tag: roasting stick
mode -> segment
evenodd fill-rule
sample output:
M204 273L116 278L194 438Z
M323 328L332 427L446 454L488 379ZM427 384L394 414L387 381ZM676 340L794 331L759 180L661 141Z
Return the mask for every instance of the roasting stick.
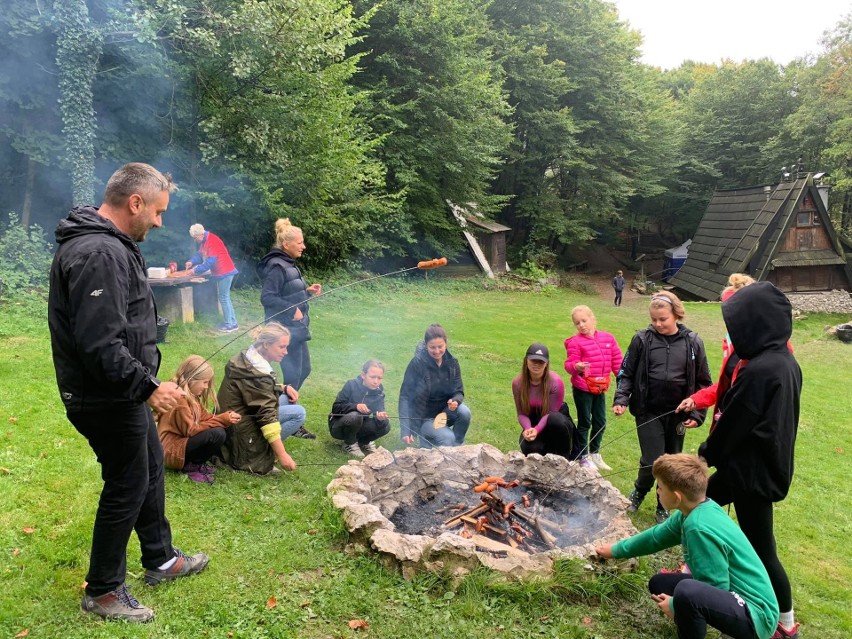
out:
M338 291L360 284L390 276L400 274L414 270L429 270L441 267L447 265L447 259L443 257L431 259L432 260L419 261L416 266L404 268L399 270L365 278L343 285L337 287L313 296L311 300L317 299ZM228 341L221 347L215 351L209 356L194 370L187 376L190 378L208 362L214 357L236 341L263 324L282 314L287 312L303 303L304 301L292 305L278 312L266 319L250 327Z

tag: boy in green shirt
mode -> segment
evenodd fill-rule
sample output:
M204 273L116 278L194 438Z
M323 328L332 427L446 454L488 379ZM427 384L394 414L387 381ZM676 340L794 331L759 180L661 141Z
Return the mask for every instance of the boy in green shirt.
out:
M705 497L707 485L707 466L699 457L685 454L670 454L659 457L653 464L653 472L661 505L672 514L668 520L626 540L596 548L598 555L607 558L628 558L652 553L681 544L691 573L659 573L649 580L649 590L663 613L676 623L679 639L704 639L708 625L735 639L770 639L775 631L779 608L766 569L743 533L718 504Z

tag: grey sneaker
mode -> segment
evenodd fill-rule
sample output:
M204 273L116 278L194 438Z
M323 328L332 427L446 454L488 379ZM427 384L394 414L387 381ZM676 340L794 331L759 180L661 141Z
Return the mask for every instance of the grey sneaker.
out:
M96 597L84 595L81 604L81 609L85 612L92 613L106 619L117 619L137 623L144 623L150 621L154 618L154 611L140 604L128 591L126 585L122 585L120 588Z
M354 443L350 445L344 445L343 448L345 452L355 457L363 458L365 455L357 443Z
M655 513L655 517L658 524L664 523L669 517L669 512L662 508L658 507Z
M298 430L293 434L294 437L301 438L309 440L313 440L317 438L316 435L310 432L301 425Z
M590 457L593 462L599 471L611 471L612 469L602 458L600 453L591 453Z
M369 454L375 453L377 451L377 447L373 441L358 445L364 453Z
M176 561L169 568L164 570L154 569L146 569L144 576L145 582L151 586L155 586L165 581L169 581L200 572L206 567L209 561L209 557L203 553L198 553L192 556L188 556L178 549L174 548L176 555Z

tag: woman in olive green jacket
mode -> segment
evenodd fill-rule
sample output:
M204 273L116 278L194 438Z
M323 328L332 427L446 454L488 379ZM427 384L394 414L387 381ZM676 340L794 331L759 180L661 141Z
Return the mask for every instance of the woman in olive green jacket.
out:
M290 337L288 329L272 321L255 332L254 344L235 356L226 364L224 376L218 395L222 410L232 410L242 415L242 419L230 428L221 452L223 460L233 468L259 474L267 474L278 472L274 465L276 459L284 470L295 470L296 464L284 448L279 417L279 403L282 393L286 393L292 403L298 401L298 391L291 386L279 384L270 363L280 362L287 353Z

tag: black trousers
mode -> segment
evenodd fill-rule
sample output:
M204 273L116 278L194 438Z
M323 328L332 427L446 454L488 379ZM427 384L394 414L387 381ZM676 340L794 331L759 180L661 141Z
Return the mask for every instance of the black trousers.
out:
M174 557L170 526L165 514L163 454L152 413L145 403L130 407L112 408L108 410L68 413L68 419L87 440L97 457L104 483L95 519L86 591L91 596L98 596L116 589L125 582L127 545L132 531L136 531L142 551L141 563L146 568L156 568Z
M616 288L615 292L614 303L616 306L620 306L622 301L622 290L617 290Z
M570 418L556 411L548 416L545 427L532 442L525 440L522 433L519 440L521 452L525 455L535 453L543 455L550 453L571 459L572 443L574 436L574 428ZM538 421L538 417L534 421Z
M308 346L308 342L299 342L291 340L288 350L288 354L282 359L280 363L283 379L283 383L290 385L299 390L304 382L310 374L311 370L311 360Z
M634 486L637 492L644 497L654 486L654 479L651 468L655 460L663 454L673 454L682 452L685 435L677 432L684 418L682 414L673 414L654 419L652 415L644 415L636 418L637 426L637 434L641 450L640 466ZM658 507L661 508L658 500Z
M751 496L736 495L736 490L731 488L720 473L716 473L709 478L707 496L723 506L733 502L740 528L752 545L767 571L781 611L786 612L793 608L791 586L786 572L778 557L774 531L773 502Z
M649 580L648 586L651 593L656 595L665 594L673 596L675 614L674 619L677 629L679 639L705 639L708 625L719 630L732 639L756 639L757 635L747 604L739 595L693 579L691 575L682 573L665 574L660 572Z
M215 455L217 455L225 441L227 434L225 428L210 428L193 436L188 439L185 452L185 463L204 464Z
M387 434L390 429L389 422L381 422L372 417L353 411L341 417L333 417L329 425L330 435L336 439L343 440L346 445L367 443L375 440Z

